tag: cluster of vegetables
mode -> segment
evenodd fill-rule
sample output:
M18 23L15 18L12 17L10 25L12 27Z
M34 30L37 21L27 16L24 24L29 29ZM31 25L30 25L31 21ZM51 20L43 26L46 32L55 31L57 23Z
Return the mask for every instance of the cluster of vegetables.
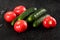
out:
M38 9L34 7L32 7L28 9L26 9L26 7L21 5L16 7L15 7L13 11L9 11L4 14L4 17L5 21L9 22L9 24L10 22L13 27L14 25L14 30L19 33L23 32L27 30L29 24L27 24L32 22L33 25L31 26L36 27L41 24L39 23L42 23L45 28L49 29L50 28L54 28L55 27L57 23L55 19L56 18L54 18L45 12L47 12L47 10L43 8Z

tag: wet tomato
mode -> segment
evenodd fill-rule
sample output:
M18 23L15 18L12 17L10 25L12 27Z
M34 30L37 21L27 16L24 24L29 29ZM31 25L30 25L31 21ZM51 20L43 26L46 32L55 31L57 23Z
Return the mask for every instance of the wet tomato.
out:
M14 30L19 33L26 31L27 27L27 22L23 20L19 20L15 22L17 23L14 24Z
M56 23L56 19L50 16L47 16L43 21L43 26L48 29L48 28L55 27L56 27L57 21Z
M18 15L19 15L24 12L26 11L26 7L21 5L16 7L15 7L13 11Z
M4 15L4 19L8 22L10 22L16 18L16 14L14 12L10 11L6 12Z

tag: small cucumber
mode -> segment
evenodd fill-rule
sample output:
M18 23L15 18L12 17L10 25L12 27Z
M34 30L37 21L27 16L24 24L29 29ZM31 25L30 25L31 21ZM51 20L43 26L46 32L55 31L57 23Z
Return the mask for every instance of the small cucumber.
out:
M39 9L35 12L30 15L26 20L29 22L31 22L39 18L39 17L47 12L47 10L43 8Z
M27 9L26 11L14 19L11 23L11 25L15 25L13 24L17 21L15 20L22 20L23 19L30 14L36 10L38 9L34 7L31 8Z
M45 17L50 16L47 14L43 16L33 22L33 27L37 27L43 20Z

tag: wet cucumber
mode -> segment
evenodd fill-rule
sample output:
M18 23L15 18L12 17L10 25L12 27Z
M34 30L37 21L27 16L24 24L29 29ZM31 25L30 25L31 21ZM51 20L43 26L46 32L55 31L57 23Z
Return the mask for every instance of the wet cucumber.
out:
M36 12L32 13L26 20L29 22L31 22L39 18L39 17L47 12L47 10L43 8L36 10Z
M37 27L43 20L45 17L50 16L47 14L43 16L33 22L33 27Z
M38 9L34 7L31 8L27 9L26 11L14 19L11 23L11 25L15 25L13 24L17 21L15 20L22 20L23 19L30 14L36 10Z

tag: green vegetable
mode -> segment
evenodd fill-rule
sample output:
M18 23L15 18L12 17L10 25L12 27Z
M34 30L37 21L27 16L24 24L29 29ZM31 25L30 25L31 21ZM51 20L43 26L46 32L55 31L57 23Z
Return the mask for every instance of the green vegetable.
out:
M43 20L46 16L50 16L48 15L48 14L41 17L33 22L33 27L37 27Z
M37 19L42 15L46 13L47 10L42 8L40 9L39 9L35 12L30 15L26 20L29 22L31 22Z
M22 20L23 19L36 10L38 9L34 7L27 9L26 11L14 19L11 23L11 25L15 25L13 24L17 21L15 20Z

